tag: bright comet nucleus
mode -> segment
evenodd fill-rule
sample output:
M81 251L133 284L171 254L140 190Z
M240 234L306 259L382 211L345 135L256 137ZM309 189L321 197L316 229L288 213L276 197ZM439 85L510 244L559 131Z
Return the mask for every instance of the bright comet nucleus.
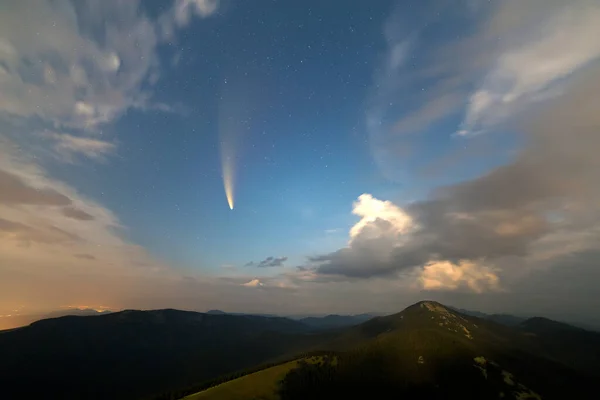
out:
M222 157L223 178L223 182L228 205L232 211L234 207L234 168L233 163L230 157Z

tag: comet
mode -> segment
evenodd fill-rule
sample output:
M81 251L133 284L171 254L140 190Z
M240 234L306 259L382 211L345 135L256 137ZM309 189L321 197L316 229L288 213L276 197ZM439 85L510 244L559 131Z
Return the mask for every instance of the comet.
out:
M245 74L244 76L224 78L221 83L218 110L218 133L220 150L223 186L230 211L234 209L238 174L237 167L242 156L241 151L244 138L251 130L253 115L256 111L257 103L256 95L260 87L253 84Z
M223 181L225 193L230 210L233 210L234 206L234 166L232 160L229 156L222 156L222 163Z

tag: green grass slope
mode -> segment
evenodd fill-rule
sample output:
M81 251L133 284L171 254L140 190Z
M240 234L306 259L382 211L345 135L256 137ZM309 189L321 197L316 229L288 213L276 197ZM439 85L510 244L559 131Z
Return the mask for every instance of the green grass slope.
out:
M190 395L184 398L186 400L231 400L246 399L279 400L280 383L289 372L303 365L317 365L331 362L326 357L320 356L314 356L284 363L222 383L195 394Z
M253 399L276 400L279 398L278 393L278 384L290 371L298 366L298 361L292 361L244 376L221 384L198 393L185 397L186 400L224 400Z

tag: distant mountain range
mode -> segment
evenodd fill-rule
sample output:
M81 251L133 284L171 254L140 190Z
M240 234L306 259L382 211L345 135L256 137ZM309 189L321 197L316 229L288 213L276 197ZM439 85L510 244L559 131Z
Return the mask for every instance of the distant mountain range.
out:
M435 302L418 302L397 314L373 318L369 315L292 319L279 317L229 314L215 310L205 313L171 310L138 311L130 310L93 316L67 316L43 320L21 328L0 332L0 377L2 398L87 399L173 399L199 392L190 399L262 398L288 400L293 399L372 398L481 399L594 398L595 381L600 378L600 334L543 318L533 318L503 325L491 319L471 316ZM219 389L202 391L218 384Z
M509 314L488 314L477 311L462 309L460 308L448 307L464 314L496 322L503 325L510 326L517 326L523 323L525 321L536 317L525 317L517 316ZM600 332L600 328L599 327L586 324L582 323L572 322L568 324L563 322L561 324L568 326L572 326L590 331Z
M377 316L377 314L372 314L364 313L366 314L350 315L341 315L333 314L322 316L310 316L306 317L302 316L288 316L287 318L293 319L303 323L315 330L320 330L333 329L357 325ZM276 317L275 315L269 314L256 314L234 313L229 313L219 310L210 310L206 313L214 315L222 315L226 314L233 315L253 315L267 317Z
M373 314L345 315L338 315L332 314L322 317L306 317L299 320L301 322L315 329L320 330L333 329L354 326L363 323L377 316Z
M44 313L37 313L21 315L0 316L0 331L2 330L11 329L28 325L36 321L70 315L77 316L90 316L106 314L112 312L109 310L100 310L102 311L86 308L84 309L70 308Z

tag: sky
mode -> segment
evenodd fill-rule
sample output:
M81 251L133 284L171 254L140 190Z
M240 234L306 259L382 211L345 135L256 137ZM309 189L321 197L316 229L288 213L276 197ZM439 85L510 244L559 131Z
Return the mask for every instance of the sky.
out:
M600 3L594 0L406 1L381 0L376 2L263 0L87 1L3 1L0 5L0 316L86 306L99 309L168 308L288 314L395 312L419 300L428 299L482 311L537 315L599 324L600 188L600 41Z

